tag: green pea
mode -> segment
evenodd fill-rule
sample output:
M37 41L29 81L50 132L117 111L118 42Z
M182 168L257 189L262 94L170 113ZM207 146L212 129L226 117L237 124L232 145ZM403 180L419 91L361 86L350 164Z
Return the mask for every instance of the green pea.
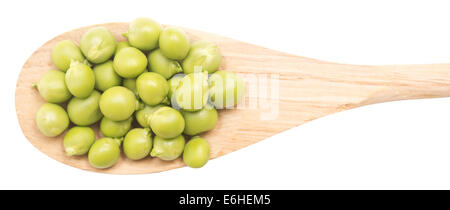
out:
M65 135L63 140L63 144L67 156L79 155L83 155L87 153L94 142L95 140L95 134L92 128L88 127L80 127L76 126L68 130L68 131Z
M157 73L161 75L166 79L167 79L171 78L174 74L179 73L183 71L180 64L176 60L172 60L164 56L161 52L162 51L158 49L153 51L148 55L148 58L150 70L151 71Z
M176 60L180 60L184 59L187 55L189 51L190 47L190 44L189 39L185 32L180 29L172 27L167 27L161 32L159 40L159 46L161 50L162 53L168 58Z
M138 94L136 84L136 79L138 78L125 78L124 80L123 78L123 83L122 85L133 92L136 96L139 100L140 99ZM148 72L148 70L143 71L146 72Z
M218 118L218 113L213 107L207 106L206 107L199 111L194 112L182 111L181 112L185 121L185 126L184 133L191 136L199 134L213 129L215 126L217 122Z
M172 77L172 78L168 80L169 86L168 99L172 102L171 100L175 91L183 77L186 75L182 74L177 74Z
M65 110L60 106L56 104L48 103L44 103L39 109L36 114L36 123L39 130L46 136L50 137L54 137L59 135L68 127L69 123L69 119Z
M114 66L116 73L122 77L127 78L135 78L145 71L147 66L147 58L144 53L143 53L139 50L133 47L128 47L120 50L116 56L114 58Z
M197 72L186 75L183 79L181 79L178 86L175 91L175 97L176 105L185 110L192 111L200 110L207 104L208 100L209 93L208 80L208 76L207 72Z
M120 86L116 86L108 89L101 95L99 105L100 109L104 116L112 120L116 121L120 121L128 119L133 113L137 107L137 101L135 96L133 92L124 87Z
M95 75L91 68L87 65L82 63L73 63L69 69L67 71L65 77L65 81L68 89L73 96L80 98L85 98L89 96L92 92L94 90L95 82Z
M122 85L133 92L138 98L138 94L136 86L136 78L125 78Z
M199 168L205 165L207 162L209 158L210 154L210 148L209 144L207 140L198 136L196 136L191 139L185 146L183 154L183 160L185 164L192 168Z
M114 69L113 63L112 61L108 61L106 62L98 65L93 68L93 69L95 76L95 88L101 91L104 91L112 87L121 85L122 81L122 78L116 73Z
M162 28L160 24L153 20L148 18L137 18L131 22L129 26L129 30L126 36L128 38L130 45L139 49L147 51L151 50L157 47L159 38Z
M222 70L214 73L209 79L210 92L211 96L211 101L216 108L221 109L225 108L232 107L239 104L243 101L245 94L245 86L243 81L241 77L235 73L228 71Z
M168 107L161 107L151 115L151 117L148 122L153 132L158 136L165 138L173 138L179 135L183 132L185 126L185 122L181 114L176 110L172 108Z
M185 74L189 74L194 72L203 71L207 71L208 73L212 73L216 71L219 67L221 62L222 57L219 49L217 45L211 42L205 41L198 41L192 44L191 49L185 59L183 60L182 65Z
M103 115L102 114L99 107L99 102L101 94L97 91L94 90L90 96L84 99L80 98L72 98L69 102L67 106L67 110L70 120L75 124L81 126L86 126L91 125L95 123L101 119Z
M85 58L82 53L78 46L73 42L70 40L64 40L59 42L52 48L51 57L53 62L57 68L64 72L66 72L69 68L71 63L74 62L80 62L80 63L85 61Z
M184 147L185 143L185 138L181 135L178 136L173 138L167 139L162 138L158 136L155 136L153 144L153 148L150 154L153 157L157 157L161 159L162 160L169 161L174 160L181 156L183 152Z
M139 96L146 104L151 105L155 105L161 103L167 96L169 90L169 86L167 80L159 74L152 72L145 72L138 77L136 81L136 85Z
M148 128L149 126L148 122L154 112L160 108L166 106L161 104L159 105L153 106L145 105L145 107L135 112L135 116L137 121L140 126L144 128Z
M121 121L114 121L104 116L100 123L100 130L103 135L103 136L116 138L125 136L126 133L130 130L132 121L133 121L133 117L131 117L125 120Z
M152 148L152 141L150 129L136 128L128 132L123 142L123 149L125 154L129 159L134 160L139 160L144 158L148 156Z
M127 47L131 47L131 46L128 41L120 41L122 42L118 42L116 48L115 54L116 56L118 52L122 49Z
M72 96L67 87L65 81L65 75L63 72L55 70L50 70L45 73L37 84L33 84L38 90L41 96L47 101L51 103L61 103L69 100Z
M88 154L88 158L89 162L92 166L96 168L103 169L108 168L114 165L118 160L120 156L120 150L119 145L116 140L115 140L111 138L101 138L94 142L94 143L91 147Z
M116 42L113 34L109 30L104 27L95 27L86 32L82 37L80 42L80 46L81 50L88 60L96 64L106 62L115 52L116 46Z

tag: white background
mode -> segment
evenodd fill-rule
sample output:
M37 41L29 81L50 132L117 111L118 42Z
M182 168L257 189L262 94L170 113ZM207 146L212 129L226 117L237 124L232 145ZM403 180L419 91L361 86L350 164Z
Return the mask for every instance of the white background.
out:
M47 157L32 146L23 136L17 121L14 105L15 84L21 67L31 53L48 40L66 31L83 26L105 22L128 21L141 16L150 17L162 23L178 25L219 34L239 40L293 54L336 62L359 64L401 64L450 62L450 3L446 1L336 1L178 1L110 1L4 1L0 2L1 38L0 52L1 66L1 92L0 189L42 188L48 189L263 189L450 189L450 98L396 102L373 105L339 113L319 119L277 135L241 150L211 161L202 169L183 168L155 174L126 176L101 174L84 171L64 165Z

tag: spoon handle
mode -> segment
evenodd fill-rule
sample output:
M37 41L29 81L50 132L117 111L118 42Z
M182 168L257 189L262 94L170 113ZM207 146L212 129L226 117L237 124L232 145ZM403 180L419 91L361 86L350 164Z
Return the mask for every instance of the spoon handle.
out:
M378 66L379 72L385 72L386 79L388 80L386 87L374 95L367 102L379 103L380 102L409 99L431 98L444 97L450 97L450 64L424 64L422 65L400 65Z

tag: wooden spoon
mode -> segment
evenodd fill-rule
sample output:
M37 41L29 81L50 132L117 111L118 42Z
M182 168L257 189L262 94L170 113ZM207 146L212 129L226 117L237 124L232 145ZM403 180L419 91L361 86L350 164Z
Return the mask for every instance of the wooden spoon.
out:
M189 29L184 29L193 41L203 39L217 43L223 55L223 60L220 69L225 69L239 73L245 78L247 89L245 105L237 109L219 111L219 120L215 129L201 135L210 141L212 159L243 148L266 138L314 119L337 112L369 104L398 100L450 96L450 64L408 65L373 66L337 64L287 54L212 34ZM128 23L110 23L85 27L67 32L49 41L32 54L23 66L16 85L15 102L17 114L22 131L29 141L43 153L60 162L81 169L98 172L116 174L138 174L158 172L185 166L181 159L169 162L163 161L156 158L149 158L139 161L133 161L122 156L116 165L101 171L90 166L86 156L78 157L67 157L64 152L62 143L63 135L53 138L46 137L40 133L35 123L35 112L44 101L31 84L38 81L46 71L57 68L52 64L50 56L51 49L58 41L69 39L79 43L83 33L94 26L103 26L112 31L118 41L125 39L120 35L128 30ZM96 132L99 137L98 125L94 125Z

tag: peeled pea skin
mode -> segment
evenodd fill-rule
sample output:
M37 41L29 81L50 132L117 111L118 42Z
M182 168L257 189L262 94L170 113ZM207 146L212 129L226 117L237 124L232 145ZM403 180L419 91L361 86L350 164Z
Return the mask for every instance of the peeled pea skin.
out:
M113 35L109 30L104 27L97 27L91 29L84 34L81 39L80 44L81 51L85 55L87 59L93 63L97 64L102 63L106 61L114 55L116 47L116 43L115 39Z
M65 77L65 81L68 88L68 89L73 96L80 98L85 98L89 96L92 92L94 90L95 82L95 75L91 68L87 65L82 63L76 63L71 65L71 66L66 73Z
M215 72L219 68L221 61L222 57L220 51L218 47L215 43L207 41L198 41L192 44L191 48L188 54L182 63L182 66L185 74L189 74L195 72L202 71L206 71L211 74Z
M116 48L115 55L121 50L124 48L128 47L132 47L131 46L128 41L120 41L122 42L118 42Z
M146 104L151 105L156 105L162 102L167 96L169 90L169 86L167 80L162 76L156 73L152 72L147 72L142 74L138 77L136 81L136 85L139 96Z
M178 86L175 91L175 97L176 105L182 109L190 111L196 111L201 109L207 104L209 96L208 76L207 72L198 72L192 73L187 75L180 80Z
M196 136L191 139L185 146L183 154L183 160L185 164L192 168L200 168L202 167L208 162L210 154L210 147L208 142L206 139Z
M162 53L168 58L176 60L180 60L184 59L187 55L190 49L190 44L189 39L185 32L180 29L172 27L166 27L161 33L159 39L159 46L161 50Z
M123 150L128 159L135 160L139 160L144 158L148 156L152 148L152 142L151 133L149 129L139 128L135 128L128 132L124 139L123 144Z
M168 107L161 107L155 112L154 112L149 120L149 124L154 134L163 138L173 138L179 135L183 132L185 126L185 122L182 115L176 110L172 108Z
M120 121L128 119L134 112L137 107L137 101L135 96L132 91L124 87L120 86L116 86L108 89L101 95L99 105L100 109L104 116L114 121Z
M48 103L44 103L39 109L36 114L35 120L38 127L42 134L49 137L54 137L59 135L68 127L69 123L69 119L67 114L65 110L60 106L56 104Z
M160 105L153 106L145 105L145 107L135 112L135 116L137 121L140 126L144 128L148 128L150 126L148 123L148 122L152 115L155 111L162 107L165 107L165 105L158 104Z
M72 97L72 95L68 89L65 82L65 75L63 72L55 70L50 70L43 75L38 83L35 85L38 90L40 94L47 102L54 103L60 103L64 102L68 100Z
M122 81L122 78L116 73L114 69L113 62L111 61L107 61L107 62L97 65L93 68L93 69L95 76L95 87L97 90L104 91L112 87L121 85Z
M195 135L211 130L214 128L217 122L218 118L218 113L213 107L207 106L206 107L199 111L193 112L185 111L181 111L182 115L185 120L185 125L184 134L192 136Z
M157 157L161 159L162 160L169 161L174 160L181 156L183 152L185 144L185 138L181 135L177 136L177 137L169 139L165 139L158 136L155 136L153 146L153 148L150 154L153 157Z
M176 60L172 60L168 58L163 55L160 49L155 50L148 54L148 57L149 67L150 71L157 73L161 75L166 79L167 79L171 78L174 74L182 72L183 70L180 64Z
M243 101L245 94L245 86L243 81L241 77L233 72L223 70L213 73L209 79L211 101L216 108L220 109L227 108L235 106L239 104Z
M148 51L153 49L157 47L160 34L162 30L162 26L155 21L149 18L137 18L130 23L128 32L125 36L127 37L129 42L131 46L135 47L141 50Z
M71 63L74 62L80 62L80 63L85 61L85 58L82 53L80 49L75 43L70 40L64 40L59 42L52 48L51 57L53 62L57 68L64 72L66 72L69 68Z
M95 140L95 134L92 128L88 127L79 127L77 126L72 128L65 134L64 138L63 143L65 150L67 156L79 155L83 155L87 153L94 142Z
M116 140L115 140L111 138L101 138L94 142L94 143L91 147L88 154L88 158L90 165L94 167L99 169L103 169L108 168L114 165L118 160L120 156L120 150L119 145Z
M67 110L70 120L75 124L81 126L86 126L91 125L95 123L102 118L102 114L99 107L100 93L94 90L90 96L84 99L78 98L72 98L69 102L67 106Z
M145 71L147 66L147 58L144 53L143 53L139 50L133 47L127 47L122 49L118 52L114 58L114 68L117 74L125 78L135 78Z
M100 130L102 134L106 137L110 137L114 138L123 137L130 130L132 121L133 121L133 117L131 117L125 120L121 121L114 121L104 116L100 123Z

